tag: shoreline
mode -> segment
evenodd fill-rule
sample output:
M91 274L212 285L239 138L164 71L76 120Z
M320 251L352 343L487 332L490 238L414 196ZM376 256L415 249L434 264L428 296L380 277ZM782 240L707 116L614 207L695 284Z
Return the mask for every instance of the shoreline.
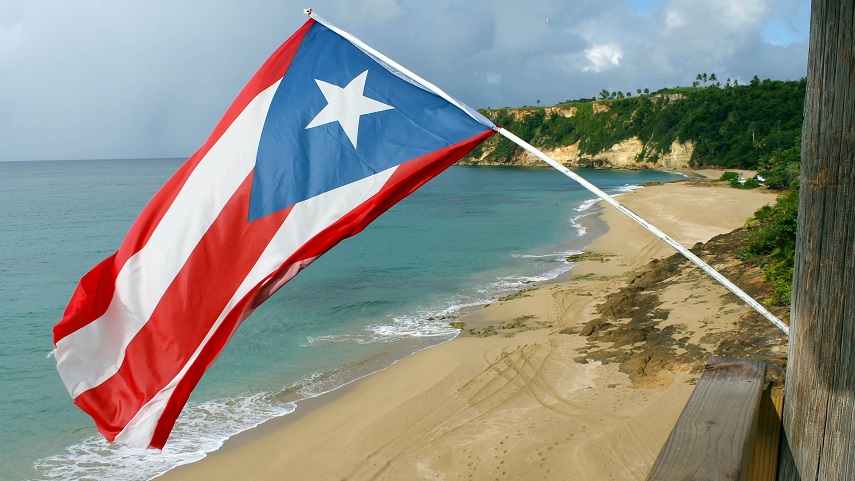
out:
M614 210L602 207L595 216L609 227L587 250L609 256L580 262L570 271L529 291L490 304L460 319L469 327L482 330L491 325L499 334L484 338L465 335L406 357L386 368L317 397L302 401L296 411L234 436L203 460L178 467L155 479L280 479L284 472L297 479L372 479L379 477L410 479L468 479L530 479L536 474L545 479L560 479L570 471L623 480L645 475L693 387L691 368L679 367L644 380L632 379L618 363L583 360L588 353L597 351L579 330L597 317L593 308L626 282L626 275L670 253L672 249ZM718 185L693 186L690 181L653 186L620 196L631 208L687 246L740 226L760 206L774 201L775 196L757 191L741 191ZM718 293L704 300L715 312Z

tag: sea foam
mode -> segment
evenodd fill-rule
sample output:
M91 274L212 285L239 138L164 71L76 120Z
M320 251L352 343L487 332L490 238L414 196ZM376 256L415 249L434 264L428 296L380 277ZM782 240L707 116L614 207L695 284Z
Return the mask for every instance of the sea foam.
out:
M113 481L150 479L160 475L180 465L200 460L209 453L218 449L229 438L273 418L283 416L293 412L296 406L293 402L279 403L274 396L268 393L259 393L247 396L201 402L189 402L179 417L168 443L162 451L109 443L101 435L93 436L66 448L65 452L38 460L33 464L43 480L60 480L77 479Z

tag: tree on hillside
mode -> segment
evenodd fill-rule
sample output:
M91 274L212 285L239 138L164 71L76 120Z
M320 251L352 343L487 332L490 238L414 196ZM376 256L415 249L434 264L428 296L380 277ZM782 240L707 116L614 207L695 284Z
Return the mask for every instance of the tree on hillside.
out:
M702 76L702 80L704 84L705 86L708 80L708 76L707 73L703 73Z
M645 93L643 94L649 94L649 90L648 88L644 88L643 92Z
M636 92L639 95L641 95L642 92L641 89L637 89Z
M717 77L715 73L711 73L709 77L709 81L711 82L715 82L717 81Z
M699 83L703 80L703 77L701 73L698 73L695 80Z
M608 99L610 95L609 91L605 89L602 89L599 95L602 100Z
M696 87L695 88L699 87L700 83L698 81L694 81L693 83L692 81L692 87Z

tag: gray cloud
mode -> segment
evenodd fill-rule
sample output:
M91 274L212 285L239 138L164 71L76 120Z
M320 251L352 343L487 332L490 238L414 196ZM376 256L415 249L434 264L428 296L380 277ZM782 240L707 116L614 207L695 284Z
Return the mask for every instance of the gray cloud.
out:
M213 3L201 0L132 2L3 0L0 13L0 160L153 157L186 157L201 145L238 91L271 52L306 20L300 13L304 2L264 0ZM730 77L746 81L753 76L792 79L806 75L808 0L721 0L717 2L617 0L609 2L544 0L529 2L509 1L317 0L314 6L320 14L474 107L514 106L595 96L602 89L630 91L688 85L698 72L714 72L722 79Z

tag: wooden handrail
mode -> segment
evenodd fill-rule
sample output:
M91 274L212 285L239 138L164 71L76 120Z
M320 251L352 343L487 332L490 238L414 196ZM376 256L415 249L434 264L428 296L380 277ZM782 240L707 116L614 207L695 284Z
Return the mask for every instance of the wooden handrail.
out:
M700 480L746 480L748 475L748 465L751 455L765 380L766 365L762 362L732 359L713 356L708 363L694 391L647 477L647 481Z

